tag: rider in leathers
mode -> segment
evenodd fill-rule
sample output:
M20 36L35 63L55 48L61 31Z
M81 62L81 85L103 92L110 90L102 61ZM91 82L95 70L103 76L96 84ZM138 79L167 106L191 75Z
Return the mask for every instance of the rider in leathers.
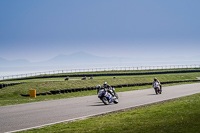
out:
M162 92L162 87L160 82L155 76L153 83L152 84L154 88L154 83L157 82L158 82L159 86L160 84L160 89Z
M106 88L108 92L109 93L114 97L115 97L114 93L115 93L111 86L106 83L108 82L104 82L104 86L103 84L105 90Z
M113 96L114 97L115 97L115 93L111 86L107 84L107 83L106 81L103 85L103 87L100 86L102 85L98 85L96 86L97 90L97 95L99 91L99 90L103 89Z

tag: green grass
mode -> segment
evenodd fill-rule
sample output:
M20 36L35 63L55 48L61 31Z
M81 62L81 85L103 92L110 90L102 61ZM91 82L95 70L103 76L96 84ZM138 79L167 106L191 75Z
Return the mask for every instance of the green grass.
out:
M61 81L46 81L42 79L39 81L35 82L30 82L13 86L7 87L0 89L0 106L3 106L17 104L34 102L43 101L53 100L67 98L84 96L89 95L96 95L96 91L78 92L74 93L60 94L55 95L37 96L34 100L33 98L25 97L20 96L20 94L29 94L29 90L32 89L36 89L36 93L41 93L46 92L52 90L65 89L78 88L89 87L93 87L99 84L102 85L105 81L109 83L107 84L114 85L126 84L141 83L151 82L156 75L162 84L162 82L170 81L187 80L192 80L197 78L195 77L200 77L200 73L180 73L178 74L166 74L150 75L146 75L124 76L117 76L114 80L112 76L106 76L94 77L94 79L90 80L89 79L85 80L81 80ZM127 88L119 88L115 89L119 92L124 91L134 90L139 88L143 88L144 87L129 87ZM151 88L151 86L145 86L144 88Z
M200 133L200 115L199 111L200 103L200 94L196 94L191 96L176 99L170 102L143 107L137 109L133 109L123 112L114 113L96 117L92 117L84 120L79 120L74 122L57 124L38 129L34 129L27 131L22 132L29 133L41 133L45 132L54 133L65 133L63 132L72 133L70 132L77 133L82 133L89 132L102 133L106 132L119 133L161 133L161 132L166 133Z
M26 82L39 81L56 80L64 80L65 78L65 77L49 78L48 77L53 76L64 76L62 75L67 76L67 74L70 78L71 79L80 79L83 77L74 78L69 76L72 75L77 75L92 74L90 75L95 74L93 75L98 74L114 74L119 73L117 74L122 73L141 73L158 72L163 72L178 71L176 72L183 71L196 70L200 70L200 68L180 68L178 69L158 69L142 70L121 70L105 71L89 72L82 72L66 73L52 74L48 74L36 76L31 76L31 78L36 78L34 79L29 79L17 80L17 79L21 79L22 78L17 78L16 81L17 82ZM15 81L15 79L14 79L11 81L9 81L9 79L7 80L0 80L0 83L11 83ZM46 77L48 78L41 78L37 79L38 77L42 77L43 76L48 76Z

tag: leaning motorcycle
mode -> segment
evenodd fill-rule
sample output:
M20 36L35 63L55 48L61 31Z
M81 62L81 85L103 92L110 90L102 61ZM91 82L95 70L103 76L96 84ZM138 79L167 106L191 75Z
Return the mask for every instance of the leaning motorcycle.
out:
M158 82L154 82L153 86L155 90L156 95L157 94L161 94L162 92L161 86Z
M109 105L107 104L113 103L117 104L118 102L118 96L115 92L113 87L111 91L112 95L108 92L108 89L104 88L103 89L99 90L98 95L98 99L99 97L101 101L106 105Z

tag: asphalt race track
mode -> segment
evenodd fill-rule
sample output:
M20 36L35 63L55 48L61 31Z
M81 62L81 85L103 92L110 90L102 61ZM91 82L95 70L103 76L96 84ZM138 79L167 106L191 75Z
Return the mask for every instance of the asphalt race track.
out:
M88 96L76 98L65 99L49 101L40 102L24 104L8 106L4 106L0 107L0 133L7 132L14 132L43 126L62 122L66 121L70 121L78 119L83 119L88 117L110 112L124 109L153 103L161 101L189 95L197 93L200 93L200 83L196 83L194 84L182 85L166 87L163 87L163 94L159 95L155 95L154 88L149 89L133 91L124 92L118 93L119 97L119 103L117 104L104 105L98 98L97 95L92 96Z

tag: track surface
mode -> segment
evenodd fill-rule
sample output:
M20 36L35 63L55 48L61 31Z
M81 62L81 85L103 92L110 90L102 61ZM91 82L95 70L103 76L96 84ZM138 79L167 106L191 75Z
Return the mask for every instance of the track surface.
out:
M149 89L133 91L124 92L118 93L119 97L119 103L117 104L104 105L96 96L88 96L76 98L65 99L41 102L24 104L8 106L4 106L0 107L0 132L9 132L43 126L61 122L74 120L96 115L110 112L128 108L133 107L141 106L142 105L149 104L161 101L189 95L197 93L200 93L200 83L196 83L194 84L182 85L166 87L163 87L163 94L159 95L155 95L153 88Z

